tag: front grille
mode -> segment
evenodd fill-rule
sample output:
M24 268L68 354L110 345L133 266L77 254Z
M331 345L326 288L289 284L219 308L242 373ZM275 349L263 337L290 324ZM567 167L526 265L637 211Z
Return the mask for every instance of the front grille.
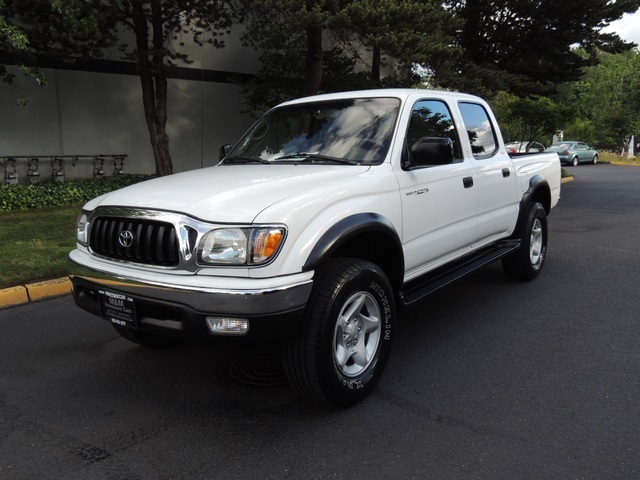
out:
M94 253L107 257L143 264L166 266L177 266L179 262L179 251L178 240L174 226L170 223L148 220L131 218L97 217L93 222L90 229L89 246Z

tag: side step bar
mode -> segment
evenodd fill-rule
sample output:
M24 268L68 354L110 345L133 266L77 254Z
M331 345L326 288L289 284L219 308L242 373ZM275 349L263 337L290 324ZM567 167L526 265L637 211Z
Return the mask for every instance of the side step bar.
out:
M433 272L420 279L414 280L408 283L403 290L400 295L401 300L404 305L409 305L418 301L440 289L481 268L513 252L520 248L520 240L506 240L488 250L484 250L477 254L467 258L456 264L443 270L436 270L435 275Z

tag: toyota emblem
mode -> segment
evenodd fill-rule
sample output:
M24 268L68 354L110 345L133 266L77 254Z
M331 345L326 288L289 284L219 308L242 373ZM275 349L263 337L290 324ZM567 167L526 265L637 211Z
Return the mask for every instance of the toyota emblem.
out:
M119 242L122 246L126 248L130 247L133 243L133 239L134 239L132 231L126 230L122 231L119 235Z

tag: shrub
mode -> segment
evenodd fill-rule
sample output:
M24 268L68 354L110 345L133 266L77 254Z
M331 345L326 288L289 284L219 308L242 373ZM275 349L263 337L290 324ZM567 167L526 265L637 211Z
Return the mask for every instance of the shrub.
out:
M152 175L131 175L127 174L108 178L63 182L44 183L28 185L16 184L0 184L0 211L19 210L55 206L68 206L82 204L93 198L120 188L152 178Z

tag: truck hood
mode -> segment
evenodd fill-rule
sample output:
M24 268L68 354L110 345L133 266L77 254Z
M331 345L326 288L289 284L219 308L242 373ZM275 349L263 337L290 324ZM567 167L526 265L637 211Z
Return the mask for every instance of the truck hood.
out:
M123 188L92 200L84 207L89 211L101 206L115 206L162 210L183 213L202 220L218 223L251 223L260 212L279 201L312 189L317 188L364 173L370 168L366 166L322 165L295 165L246 165L216 166L162 177Z

